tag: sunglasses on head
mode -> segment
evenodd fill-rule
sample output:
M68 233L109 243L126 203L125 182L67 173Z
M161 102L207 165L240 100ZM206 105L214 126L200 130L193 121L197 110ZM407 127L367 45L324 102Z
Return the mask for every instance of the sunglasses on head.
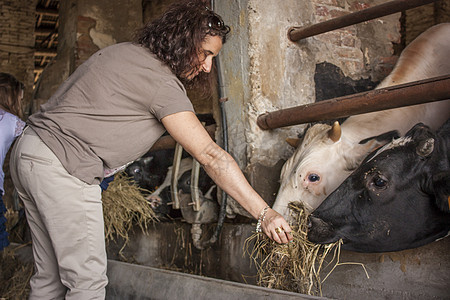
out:
M221 30L225 28L224 22L218 17L214 15L213 15L209 17L208 22L208 27L215 30Z
M213 14L208 18L208 22L207 24L210 29L220 31L226 31L227 34L230 30L229 27L225 25L223 21L218 15L214 14ZM206 8L209 12L213 12L207 6Z

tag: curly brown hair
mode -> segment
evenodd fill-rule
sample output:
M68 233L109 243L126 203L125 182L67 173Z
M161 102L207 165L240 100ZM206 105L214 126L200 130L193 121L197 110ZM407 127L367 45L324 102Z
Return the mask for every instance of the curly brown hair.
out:
M207 35L221 37L223 45L226 41L226 37L230 30L230 28L224 24L221 17L206 6L204 1L200 0L192 0L188 1L182 1L171 5L167 11L159 18L149 23L141 29L139 31L136 36L136 43L148 48L153 53L162 61L168 65L179 79L188 87L192 87L197 86L200 82L208 84L207 78L209 74L202 73L191 80L186 79L186 74L192 74L202 64L199 60L198 54L201 50L201 44L204 42Z
M7 73L0 73L0 108L21 118L23 117L22 104L20 95L25 86L13 76Z

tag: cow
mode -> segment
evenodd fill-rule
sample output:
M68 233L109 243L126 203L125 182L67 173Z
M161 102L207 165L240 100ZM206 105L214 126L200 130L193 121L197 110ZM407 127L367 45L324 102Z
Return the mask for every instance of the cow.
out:
M143 189L145 194L151 193L145 197L149 200L154 210L160 219L165 219L166 216L173 217L179 217L179 212L172 210L170 205L171 199L171 195L170 188L172 176L172 166L174 159L176 142L169 134L164 134L151 148L147 153L127 166L125 172L134 182L137 186ZM183 184L190 186L190 182L186 177L190 176L193 163L193 159L186 151L182 151L181 157L180 168L178 173L179 187L183 186ZM212 138L214 138L216 127L215 121L212 114L196 114L197 118L205 125L205 128ZM205 171L202 168L199 173L199 191L203 193L210 189L213 184L211 179L207 176Z
M387 252L415 248L429 243L448 235L450 227L450 118L437 133L422 123L417 124L403 137L396 139L371 153L358 168L332 193L324 201L309 217L308 240L317 243L330 243L342 239L344 249L361 252Z
M150 151L126 167L125 171L129 177L131 177L138 186L151 192L153 192L156 188L162 184L169 168L173 164L174 149L161 149L163 150Z
M172 217L176 217L180 216L179 213L175 212L170 204L172 200L170 189L171 182L173 169L172 162L166 170L166 172L163 177L163 180L151 194L146 197L146 198L150 203L155 212L158 214L159 218L164 219L168 216ZM182 175L192 169L192 157L185 157L180 162L180 167L179 172L177 177L178 181Z
M172 163L169 163L169 167L166 167L164 175L160 176L161 170L159 169L152 173L146 175L144 180L139 182L141 183L140 187L143 187L142 182L147 182L152 178L162 179L160 183L155 188L146 198L150 203L155 212L157 213L159 218L163 220L167 217L174 218L180 217L180 212L173 209L171 204L173 200L171 193L171 189L173 169ZM177 180L178 194L182 193L186 195L191 193L191 173L193 165L193 158L189 156L180 160L180 163L177 176ZM215 184L201 167L199 171L198 188L198 192L206 199L217 202L217 190ZM140 165L131 168L134 172L135 168L146 169ZM150 184L153 184L157 181L153 180ZM155 156L150 155L148 157L153 158ZM137 173L140 174L145 171L141 171ZM141 160L147 160L147 157L146 157ZM144 161L140 161L141 165ZM149 163L154 160L151 159Z
M436 130L450 117L450 100L441 101L363 114L349 117L340 126L337 122L332 126L324 124L316 124L307 130L302 141L291 157L287 160L282 169L280 179L280 187L273 208L285 217L289 218L288 203L292 201L302 202L308 212L314 211L326 197L342 183L370 152L388 142L395 134L404 135L414 124L422 122ZM428 29L407 46L402 52L393 70L376 88L382 88L444 75L450 74L450 23L442 23Z

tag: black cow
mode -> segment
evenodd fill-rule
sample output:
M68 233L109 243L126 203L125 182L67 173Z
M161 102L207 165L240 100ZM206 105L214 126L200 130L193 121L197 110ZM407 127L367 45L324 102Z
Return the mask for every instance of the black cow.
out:
M151 150L129 165L124 171L132 178L138 186L151 192L154 192L163 182L170 166L172 166L175 152L174 148L169 149ZM215 124L215 121L212 114L197 114L198 119L207 126ZM187 152L183 151L182 157L185 158L190 156ZM169 134L166 133L165 136Z
M169 167L173 164L174 149L163 149L165 150L150 151L140 158L135 161L126 168L125 171L136 183L140 187L152 192L163 182Z
M420 123L416 125L402 138L397 139L369 155L360 167L341 184L310 216L308 240L318 243L331 243L343 238L343 249L361 252L380 252L395 251L418 247L434 241L447 235L450 229L449 197L450 193L450 121L448 120L436 134L430 128Z

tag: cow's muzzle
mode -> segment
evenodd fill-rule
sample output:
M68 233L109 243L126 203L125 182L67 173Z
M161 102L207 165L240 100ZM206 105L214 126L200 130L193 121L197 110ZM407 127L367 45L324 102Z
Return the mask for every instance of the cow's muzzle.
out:
M320 244L323 244L335 242L338 238L335 235L334 231L330 225L321 219L310 215L308 218L308 239L312 242Z

